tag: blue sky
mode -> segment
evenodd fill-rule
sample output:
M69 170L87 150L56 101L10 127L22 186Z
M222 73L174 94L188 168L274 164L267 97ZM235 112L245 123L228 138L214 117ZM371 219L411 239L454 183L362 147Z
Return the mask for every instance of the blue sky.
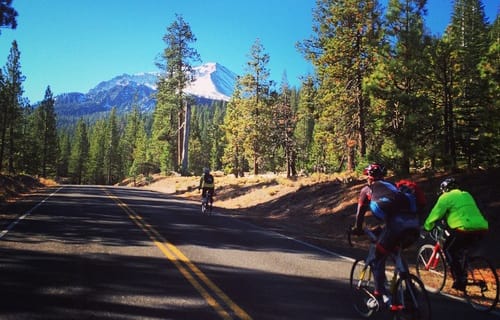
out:
M33 103L42 100L48 84L55 95L67 92L87 92L100 82L125 73L131 74L158 70L154 62L165 46L162 39L168 26L174 21L176 13L182 15L197 38L193 46L199 53L203 62L218 62L238 74L243 74L252 44L259 38L270 58L271 79L279 83L285 71L289 82L293 87L300 84L299 77L314 71L309 64L295 48L295 42L309 38L312 33L312 13L316 0L258 0L250 1L228 0L30 0L13 0L13 6L19 13L17 30L1 29L0 42L0 66L4 66L13 40L17 40L21 56L21 70L26 79L23 85L26 97ZM433 33L441 34L450 20L451 0L428 0L427 24ZM487 17L493 21L500 7L500 0L483 0Z

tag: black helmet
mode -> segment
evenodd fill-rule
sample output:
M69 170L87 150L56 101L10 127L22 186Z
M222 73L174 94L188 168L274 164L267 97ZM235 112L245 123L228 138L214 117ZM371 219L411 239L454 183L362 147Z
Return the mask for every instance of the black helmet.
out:
M363 174L368 176L368 177L376 179L380 179L384 177L386 174L386 169L383 165L375 163L369 165L364 169Z
M455 179L453 178L446 178L440 185L439 195L440 194L450 191L451 190L456 189L458 188L458 184L457 184Z

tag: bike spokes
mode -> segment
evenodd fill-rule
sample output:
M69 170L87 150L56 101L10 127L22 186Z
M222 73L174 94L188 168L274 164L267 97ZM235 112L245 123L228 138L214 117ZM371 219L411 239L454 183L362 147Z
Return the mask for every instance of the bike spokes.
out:
M417 275L424 284L426 289L430 292L435 293L440 292L445 285L446 277L446 264L445 257L443 256L441 251L435 253L433 245L428 244L421 247L418 252L416 264L416 269Z
M490 311L495 307L498 302L499 296L499 280L495 270L489 261L481 257L472 257L468 259L466 268L467 270L467 280L465 292L465 297L474 309L481 311Z

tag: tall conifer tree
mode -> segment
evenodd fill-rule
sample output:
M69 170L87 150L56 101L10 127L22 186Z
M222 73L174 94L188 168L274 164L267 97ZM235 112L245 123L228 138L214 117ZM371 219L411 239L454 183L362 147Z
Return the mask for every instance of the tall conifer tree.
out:
M80 119L77 124L72 144L71 153L69 161L69 172L71 173L73 182L78 184L82 184L87 182L85 178L87 174L87 164L88 162L89 148L88 129L86 124L83 119Z
M153 137L156 143L169 143L170 147L160 146L157 150L164 155L167 151L170 155L170 164L162 163L162 168L178 170L185 174L187 170L187 161L183 161L183 154L186 158L188 153L185 149L188 145L188 141L185 143L184 139L189 135L189 124L186 120L186 115L190 114L190 110L191 105L184 91L187 86L193 81L193 68L191 63L200 60L199 55L195 49L191 47L191 43L196 42L196 38L189 25L180 15L176 15L175 21L167 28L167 32L163 38L166 46L157 65L163 72L158 81L157 104L154 117L153 132ZM171 144L176 141L176 146Z
M387 19L386 33L390 42L385 51L380 50L382 59L380 59L376 72L372 73L370 88L373 95L376 112L372 117L378 121L377 127L385 138L380 147L384 150L387 157L386 162L393 162L392 167L408 174L410 170L410 160L415 158L417 144L413 141L421 141L423 132L428 132L424 128L429 112L430 103L427 90L429 86L428 77L430 64L427 60L426 50L430 43L430 37L425 34L424 19L426 12L426 0L390 0L387 12Z
M6 157L7 163L7 168L10 173L15 173L15 167L16 155L19 156L17 149L21 147L20 139L21 139L19 130L24 126L21 125L23 113L22 109L24 104L22 99L23 89L22 84L26 78L21 73L20 52L16 41L13 40L7 63L4 68L4 84L2 92L2 122L0 136L0 173L3 169L4 160Z
M313 17L313 30L315 34L311 39L306 40L299 44L299 48L307 59L311 61L315 68L318 82L318 102L322 109L315 127L315 144L321 147L321 152L324 163L318 163L319 166L354 169L356 156L365 157L367 140L367 114L370 107L370 102L363 86L363 80L371 74L376 56L376 51L381 42L381 32L380 9L376 0L318 0Z
M242 96L240 107L241 115L246 120L245 127L244 152L246 156L253 164L253 174L259 174L259 165L263 159L265 151L269 144L270 128L272 119L272 115L270 111L270 92L272 83L269 79L270 72L268 66L270 56L265 51L260 39L256 39L250 50L249 59L246 64L247 65L246 72L239 80Z
M59 156L59 149L57 131L56 123L57 123L56 115L54 105L55 107L55 101L49 85L45 92L44 98L37 110L38 111L39 123L41 142L41 170L40 174L44 177L56 174L57 164L57 160Z
M486 133L492 126L487 107L490 103L484 98L488 97L488 81L481 77L479 65L488 51L489 45L488 30L482 0L455 0L449 34L452 47L452 55L456 58L454 66L455 70L453 84L454 97L453 104L453 114L455 122L455 138L461 157L469 168L480 164L480 156L487 144L485 143Z

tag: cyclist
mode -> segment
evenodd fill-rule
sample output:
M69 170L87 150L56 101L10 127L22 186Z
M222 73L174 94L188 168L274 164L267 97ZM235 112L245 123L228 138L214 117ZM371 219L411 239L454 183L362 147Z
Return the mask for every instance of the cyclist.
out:
M450 236L444 242L443 248L451 267L451 271L454 279L453 288L457 290L464 291L466 282L466 276L463 271L460 262L461 253L464 248L473 246L479 242L487 232L489 227L488 223L478 208L474 199L470 193L460 189L454 178L446 178L440 185L439 197L436 203L426 219L424 223L424 229L428 231L432 230L437 222L444 218L449 229Z
M210 173L210 169L205 167L203 170L203 173L200 179L199 183L198 190L202 189L202 199L206 198L207 195L207 191L210 190L212 191L212 195L214 195L214 178L212 174Z
M356 222L351 232L356 235L360 235L364 232L362 231L365 213L370 210L374 216L385 224L385 226L379 226L376 230L378 234L375 257L373 261L367 262L372 264L372 271L374 275L375 295L383 300L393 310L399 307L391 305L391 299L390 294L384 285L386 279L385 274L385 267L387 256L401 244L406 247L417 241L419 234L419 225L417 213L411 210L412 206L409 198L394 185L384 179L386 172L385 167L379 164L373 163L364 169L364 173L367 177L367 185L360 190L356 215Z

